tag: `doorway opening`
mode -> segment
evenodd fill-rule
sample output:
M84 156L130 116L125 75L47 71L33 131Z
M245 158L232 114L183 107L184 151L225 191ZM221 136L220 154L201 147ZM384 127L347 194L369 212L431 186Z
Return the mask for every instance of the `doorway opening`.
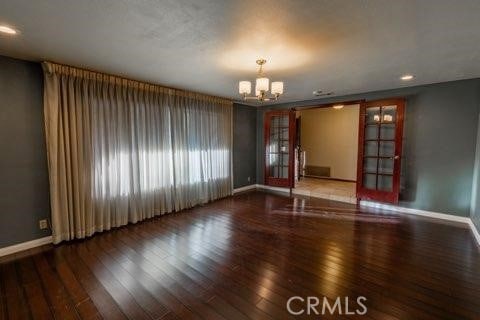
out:
M265 185L288 188L294 193L346 202L355 202L362 200L392 203L398 203L400 190L400 173L402 154L403 128L405 109L405 98L392 98L372 101L354 101L284 110L266 111L264 121L265 155Z
M353 203L357 202L356 194L359 126L360 102L338 104L321 107L307 108L295 111L296 123L295 156L295 172L293 193L332 200Z

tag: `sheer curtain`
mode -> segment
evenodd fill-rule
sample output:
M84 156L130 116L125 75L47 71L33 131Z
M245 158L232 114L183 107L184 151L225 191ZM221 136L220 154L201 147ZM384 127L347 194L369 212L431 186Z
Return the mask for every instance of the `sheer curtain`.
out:
M148 84L47 62L43 65L45 79L44 96L44 108L51 200L53 237L54 243L75 238L82 238L110 228L138 221L168 212L179 210L232 194L231 158L232 154L232 103L227 100Z

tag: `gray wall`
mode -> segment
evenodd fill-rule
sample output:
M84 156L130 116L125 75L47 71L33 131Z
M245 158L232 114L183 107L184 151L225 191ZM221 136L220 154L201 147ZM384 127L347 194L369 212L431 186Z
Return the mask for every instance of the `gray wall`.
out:
M48 177L43 122L43 88L42 71L39 64L12 59L0 56L0 148L1 152L0 161L0 247L31 240L49 235L49 231L40 231L37 220L50 217Z
M405 97L407 101L404 135L404 152L402 162L402 191L400 197L400 206L451 214L461 216L470 216L470 208L473 171L474 167L477 124L480 102L480 79L473 79L422 86L405 88L293 103L262 107L258 110L257 121L257 180L262 184L264 180L264 162L263 115L266 110L275 109L285 109L293 107L360 99L372 100L393 97Z
M250 185L256 183L256 130L257 126L256 122L257 112L257 108L255 107L238 104L234 104L234 113L233 126L234 130L233 147L233 166L234 188Z
M478 125L477 138L475 164L473 179L472 191L471 212L471 218L473 223L477 229L480 234L480 115L478 118L479 127Z

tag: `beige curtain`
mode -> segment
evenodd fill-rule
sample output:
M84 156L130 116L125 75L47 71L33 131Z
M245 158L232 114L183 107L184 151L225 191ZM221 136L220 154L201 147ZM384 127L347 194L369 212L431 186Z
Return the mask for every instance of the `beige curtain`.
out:
M55 243L65 240L86 237L94 233L141 220L165 213L186 208L232 194L231 160L232 152L232 103L227 100L153 85L51 63L44 63L44 108L49 171L53 237Z

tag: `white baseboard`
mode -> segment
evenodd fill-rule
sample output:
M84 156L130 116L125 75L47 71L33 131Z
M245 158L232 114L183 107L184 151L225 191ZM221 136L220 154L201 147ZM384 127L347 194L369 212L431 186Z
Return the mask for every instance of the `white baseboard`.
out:
M47 236L49 237L45 237L25 242L17 244L2 248L0 248L0 257L8 255L22 251L30 249L47 244L49 244L53 242L52 236Z
M360 206L364 206L393 211L395 211L409 214L430 217L445 220L458 222L465 223L469 224L470 218L468 217L462 217L449 214L435 212L417 209L402 207L386 204L369 201L361 200L360 202Z
M233 194L234 194L250 190L258 188L256 184L250 184L252 185L242 186L244 187L237 188L233 190Z
M476 227L471 219L470 219L469 223L470 229L471 229L475 239L476 239L477 242L480 247L480 234Z

